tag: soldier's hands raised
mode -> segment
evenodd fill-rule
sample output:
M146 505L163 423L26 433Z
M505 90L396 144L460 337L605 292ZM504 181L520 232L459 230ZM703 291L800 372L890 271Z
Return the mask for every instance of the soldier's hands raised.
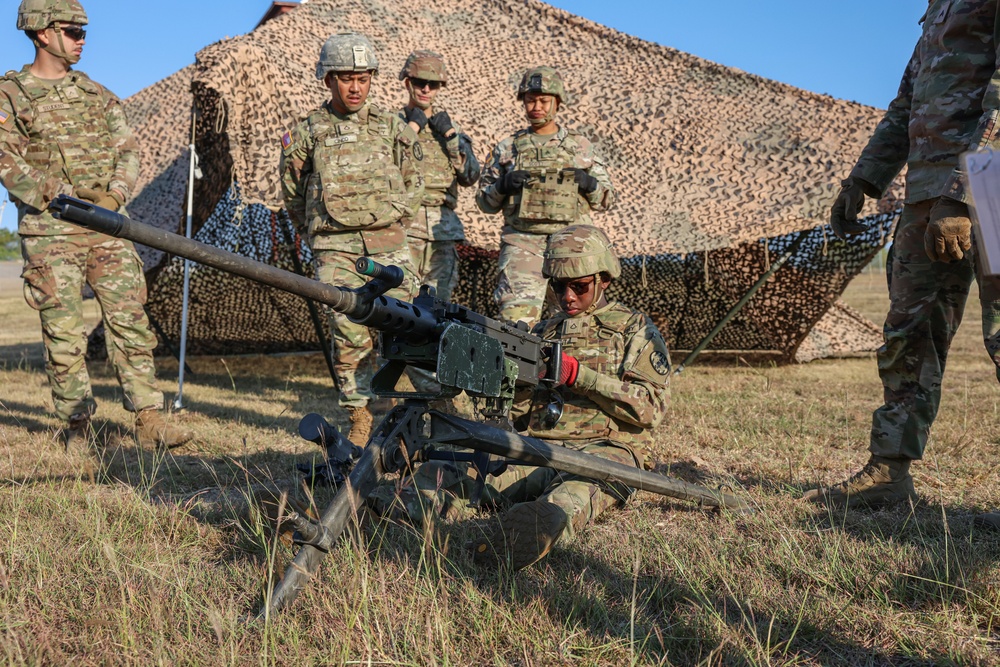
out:
M431 128L434 132L442 136L447 136L453 129L453 124L448 113L445 111L440 111L430 117L429 122Z
M504 195L508 195L521 191L530 177L530 173L525 170L516 170L507 172L496 182L496 187L499 192Z
M865 186L860 180L853 177L849 177L842 182L842 188L832 208L830 225L836 238L844 239L848 236L855 235L862 233L867 229L866 225L858 222L857 217L863 206L865 199Z
M428 123L428 119L425 113L421 108L415 106L406 110L405 117L406 121L416 124L418 127L418 132L423 130Z
M120 207L124 204L123 198L115 191L100 191L89 188L75 188L74 193L78 198L95 204L96 206L114 211L118 211Z
M597 179L591 175L586 170L579 168L575 169L574 179L580 192L584 194L589 194L594 192L597 188L599 184Z
M948 262L961 260L964 256L964 251L971 249L971 222L967 204L947 197L940 197L931 208L928 226L924 237L925 251L932 261Z

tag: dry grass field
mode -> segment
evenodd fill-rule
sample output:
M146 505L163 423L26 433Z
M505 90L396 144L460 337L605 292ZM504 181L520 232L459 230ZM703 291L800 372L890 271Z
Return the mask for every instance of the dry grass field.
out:
M111 368L90 364L97 399L100 454L66 453L55 442L37 318L21 299L19 282L6 264L0 275L0 662L6 664L310 665L315 664L473 665L883 665L1000 664L1000 537L973 527L975 513L1000 505L1000 392L980 341L976 302L952 352L941 412L926 459L913 468L922 503L914 510L830 512L798 502L801 491L818 481L837 482L863 463L871 410L879 404L880 387L872 357L779 367L732 361L690 367L674 381L672 414L656 434L658 469L690 481L727 485L750 498L759 510L751 515L717 514L645 493L536 567L514 574L478 569L461 546L487 518L454 523L427 535L397 524L357 529L330 554L318 579L288 612L264 622L247 623L269 578L282 571L293 553L277 541L254 500L269 488L295 488L294 464L316 458L319 450L293 435L299 416L315 411L339 418L322 356L195 358L185 388L186 420L201 434L198 442L167 454L137 449ZM845 295L850 303L880 322L886 303L884 276L861 275ZM176 390L176 362L159 361L160 386L170 395Z

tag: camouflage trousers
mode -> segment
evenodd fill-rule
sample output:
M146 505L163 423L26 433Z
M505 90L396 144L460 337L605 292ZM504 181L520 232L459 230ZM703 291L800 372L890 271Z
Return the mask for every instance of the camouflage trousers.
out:
M525 321L531 326L539 322L556 303L555 297L548 286L548 282L542 275L543 258L549 235L518 232L509 227L505 227L501 236L501 244L498 262L497 286L493 294L499 306L499 318L511 321Z
M458 257L455 241L435 241L407 236L407 241L410 251L411 260L414 268L417 288L421 285L427 284L435 288L437 297L445 301L450 301L453 290L458 281Z
M141 261L131 242L113 238L94 232L74 235L22 237L24 296L27 304L39 312L46 355L46 367L56 415L64 421L77 414L92 414L96 408L85 360L87 341L83 311L82 291L85 283L91 286L99 302L106 331L108 355L123 391L125 408L134 411L163 407L163 394L156 388L153 354L156 343L143 308L147 294Z
M953 338L960 325L972 280L976 279L979 285L984 343L1000 377L1000 277L983 275L976 267L974 251L957 263L932 262L925 253L923 241L934 199L905 206L895 232L887 275L890 299L890 308L884 326L884 343L877 353L878 368L884 389L884 404L873 413L870 451L877 456L921 459L927 444L930 429L938 411L947 356Z
M328 309L335 371L339 389L338 404L343 407L365 407L373 396L370 389L371 381L376 365L373 341L370 330L365 326L351 322L346 315ZM314 250L314 271L317 279L331 285L352 288L360 287L367 282L367 278L357 273L354 267L358 255L335 250ZM388 292L389 296L405 300L412 298L413 274L408 247L402 246L397 249L367 255L377 262L384 265L393 264L401 267L405 275L403 285Z
M542 467L515 465L497 477L489 477L483 493L482 506L505 510L518 503L542 500L555 504L565 512L571 521L558 540L559 544L568 543L606 510L625 501L634 491L627 487L596 482L590 479ZM476 481L469 472L471 464L433 461L421 465L411 477L405 477L397 482L383 482L369 498L369 504L377 513L394 518L405 518L417 525L424 525L429 521L468 519L474 514L467 503ZM608 443L598 443L579 447L580 451L634 467L637 461L628 450Z

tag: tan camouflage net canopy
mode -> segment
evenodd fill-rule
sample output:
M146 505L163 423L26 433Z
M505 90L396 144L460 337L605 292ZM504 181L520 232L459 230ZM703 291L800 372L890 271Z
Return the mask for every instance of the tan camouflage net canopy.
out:
M196 227L202 239L288 267L292 247L277 180L281 135L329 95L313 74L320 47L328 35L349 28L367 34L378 51L382 72L373 85L373 100L385 108L400 108L406 97L396 75L410 51L430 48L446 57L450 81L438 99L469 135L481 160L499 140L526 124L515 91L524 68L542 63L560 69L571 96L558 120L591 138L599 146L620 196L616 209L594 218L613 240L626 268L615 296L649 313L678 349L692 349L775 262L782 265L709 349L763 352L799 360L871 350L880 344L878 328L836 300L846 285L884 243L895 220L900 184L875 208L866 211L874 223L869 233L844 244L822 227L836 192L881 115L876 109L791 87L626 35L533 0L410 0L400 4L371 0L313 0L247 34L209 46L198 54L196 64L134 96L125 103L143 149L143 186L130 210L137 219L175 230L183 216L191 94L198 109L196 144L204 177L196 188ZM318 344L300 299L250 288L244 281L201 268L193 281L189 351L214 353L300 349ZM492 311L493 263L502 221L476 211L472 193L464 190L458 207L470 245L462 250L462 282L455 299ZM178 339L180 316L180 261L166 264L153 283L150 309L170 338ZM296 255L308 265L309 249L296 240Z

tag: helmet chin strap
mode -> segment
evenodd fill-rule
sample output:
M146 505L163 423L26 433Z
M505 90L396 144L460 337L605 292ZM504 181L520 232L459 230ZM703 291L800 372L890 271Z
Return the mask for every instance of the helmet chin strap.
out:
M413 85L409 77L408 77L405 83L409 96L411 102L417 107L425 111L431 108L432 104L430 103L423 103L418 100L415 94Z
M558 99L554 99L552 104L549 110L544 117L533 119L527 113L526 116L528 121L531 126L536 128L541 127L549 123L555 119L558 109L559 104Z
M66 49L62 30L60 24L57 22L51 26L54 30L58 44L58 49L52 41L46 45L41 43L37 36L33 40L36 46L71 65L74 65L79 62L80 56Z
M600 273L594 275L594 286L595 284L594 298L591 304L588 308L581 312L579 316L588 316L597 310L603 300L605 291L600 278Z

